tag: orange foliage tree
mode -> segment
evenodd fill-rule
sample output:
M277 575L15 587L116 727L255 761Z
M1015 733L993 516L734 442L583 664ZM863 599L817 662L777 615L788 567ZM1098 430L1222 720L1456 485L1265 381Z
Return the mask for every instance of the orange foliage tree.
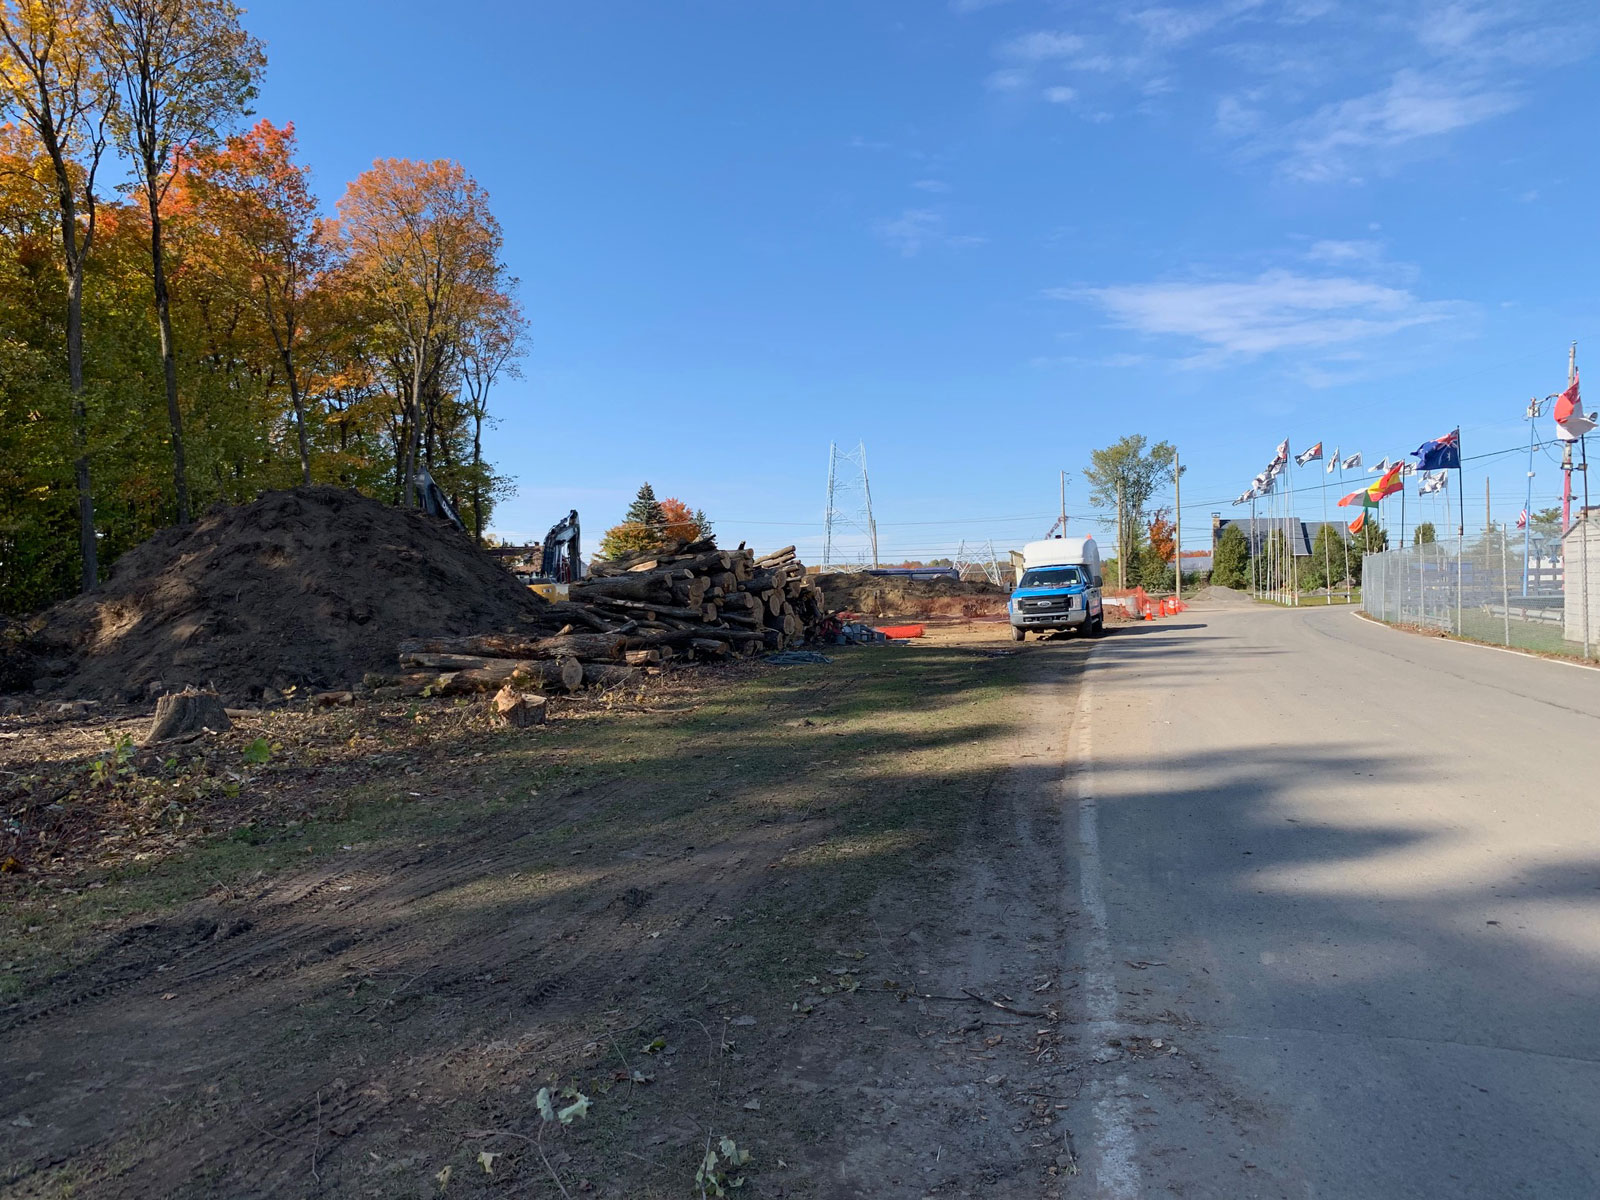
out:
M1154 514L1149 526L1149 540L1151 551L1160 563L1169 563L1173 561L1176 552L1175 527L1168 515L1169 510L1162 508Z

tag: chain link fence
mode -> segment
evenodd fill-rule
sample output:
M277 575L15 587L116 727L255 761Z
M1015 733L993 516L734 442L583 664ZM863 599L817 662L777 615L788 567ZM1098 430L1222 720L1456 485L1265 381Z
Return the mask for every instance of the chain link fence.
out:
M1366 555L1362 564L1362 608L1372 616L1387 623L1437 630L1480 642L1587 659L1600 658L1600 587L1591 587L1589 565L1600 572L1600 508L1585 512L1562 539L1552 539L1542 554L1531 554L1525 567L1522 536L1497 525L1467 533L1465 537Z

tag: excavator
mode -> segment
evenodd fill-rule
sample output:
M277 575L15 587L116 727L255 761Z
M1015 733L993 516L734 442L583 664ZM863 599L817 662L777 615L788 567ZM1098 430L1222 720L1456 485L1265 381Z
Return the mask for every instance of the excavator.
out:
M527 583L530 588L549 599L556 599L565 595L568 585L582 578L583 565L580 555L580 528L578 511L573 508L566 518L556 524L543 539L541 564L539 574Z

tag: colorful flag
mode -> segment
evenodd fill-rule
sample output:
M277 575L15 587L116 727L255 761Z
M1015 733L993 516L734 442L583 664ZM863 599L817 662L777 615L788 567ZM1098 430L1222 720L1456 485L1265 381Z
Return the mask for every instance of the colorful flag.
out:
M1441 438L1425 442L1411 454L1418 459L1418 467L1424 471L1432 471L1461 468L1459 428Z
M1516 528L1523 529L1527 527L1529 515L1527 509L1522 509L1516 523Z
M1574 370L1574 377L1567 389L1560 394L1554 408L1553 415L1558 427L1557 436L1560 441L1575 441L1597 427L1596 413L1585 414L1581 411L1578 373Z
M1403 490L1404 484L1401 475L1403 464L1394 462L1382 477L1369 487L1368 492L1373 498L1374 503Z
M1351 534L1360 534L1364 528L1367 515L1365 508L1354 520L1349 523L1348 529Z
M1279 464L1286 463L1289 457L1290 449L1289 439L1285 439L1278 447L1275 453L1274 464Z
M1384 475L1364 489L1351 493L1338 501L1338 506L1347 506L1359 504L1367 508L1376 507L1381 500L1403 489L1400 473L1402 464L1395 463L1387 470Z
M1304 466L1313 461L1320 461L1322 457L1322 443L1319 442L1312 447L1295 456L1295 461L1298 466Z
M1327 462L1326 473L1334 473L1341 463L1340 451L1337 447Z
M1444 469L1437 472L1424 474L1423 481L1419 489L1419 495L1427 495L1444 490L1448 481L1448 475Z
M1362 454L1358 452L1342 461L1341 470L1349 470L1361 467L1362 463Z

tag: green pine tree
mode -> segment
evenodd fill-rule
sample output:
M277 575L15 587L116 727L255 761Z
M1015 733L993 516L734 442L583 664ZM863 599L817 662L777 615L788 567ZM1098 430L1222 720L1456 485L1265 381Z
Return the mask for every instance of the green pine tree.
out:
M1213 583L1230 588L1247 588L1250 584L1250 556L1248 538L1235 522L1227 526L1219 536L1215 550L1211 578Z
M641 485L634 500L630 505L624 517L624 523L641 525L658 532L665 524L663 511L650 483L646 481Z

